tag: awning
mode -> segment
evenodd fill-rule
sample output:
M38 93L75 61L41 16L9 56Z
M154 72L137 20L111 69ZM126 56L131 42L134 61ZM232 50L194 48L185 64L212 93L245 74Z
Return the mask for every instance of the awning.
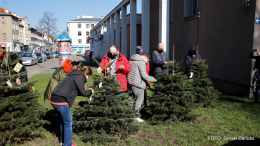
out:
M89 45L84 45L83 47L85 48L89 48Z
M83 45L78 45L78 48L83 48Z
M72 45L73 48L77 48L77 45Z
M0 43L0 47L6 47L6 43Z

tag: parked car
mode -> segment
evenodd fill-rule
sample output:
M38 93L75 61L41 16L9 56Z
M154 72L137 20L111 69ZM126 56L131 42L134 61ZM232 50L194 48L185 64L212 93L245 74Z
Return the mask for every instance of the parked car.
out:
M49 52L52 54L52 58L55 58L53 57L58 58L58 54L57 54L53 52Z
M32 53L24 53L24 55L21 59L23 64L26 65L31 65L38 64L38 60L36 55Z
M82 52L81 51L77 51L77 55L76 53L77 57L78 55L82 55Z
M10 52L10 56L12 53L17 53L19 56L20 57L25 53L21 52Z
M45 53L37 52L34 54L37 56L38 62L42 62L42 55L44 57L44 61L48 60L47 59L45 55L43 54Z
M91 50L85 50L85 55L89 55L90 51Z
M51 59L52 57L52 56L49 52L45 52L47 53L43 53L46 55L47 59Z
M16 52L19 56L20 57L25 53L22 52Z

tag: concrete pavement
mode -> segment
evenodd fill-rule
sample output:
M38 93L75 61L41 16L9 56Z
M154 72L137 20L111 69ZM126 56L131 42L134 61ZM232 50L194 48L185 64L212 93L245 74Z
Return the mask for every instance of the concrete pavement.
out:
M42 63L39 63L35 65L31 66L26 66L26 68L28 72L28 78L29 78L36 74L43 74L50 73L54 73L57 68L60 67L59 64L59 59L57 58L56 57L54 62L54 59L48 59L48 60L44 62L44 67L42 67ZM75 61L88 62L89 62L89 56L73 56ZM92 70L97 70L97 67L92 67L91 66Z

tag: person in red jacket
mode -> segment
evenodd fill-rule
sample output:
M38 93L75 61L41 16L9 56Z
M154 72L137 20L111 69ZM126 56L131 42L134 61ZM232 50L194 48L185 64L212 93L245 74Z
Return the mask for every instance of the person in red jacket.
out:
M111 46L110 47L109 52L105 54L100 64L100 65L102 65L98 68L98 73L102 73L101 72L105 73L105 69L106 68L102 67L101 66L105 66L108 62L109 63L113 62L112 63L109 69L108 67L106 70L110 72L111 75L120 75L117 77L117 81L119 81L122 85L123 89L121 90L122 92L127 91L127 81L126 76L130 71L130 66L128 61L126 57L122 54L118 50L117 46L113 45Z

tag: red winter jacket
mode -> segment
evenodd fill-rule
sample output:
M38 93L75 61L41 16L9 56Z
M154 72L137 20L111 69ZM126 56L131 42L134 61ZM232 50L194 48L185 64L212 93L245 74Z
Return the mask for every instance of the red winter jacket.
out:
M150 67L148 62L146 65L146 71L149 76ZM150 87L150 83L151 82L147 81L149 87Z
M127 83L126 74L130 72L131 69L130 68L129 62L128 62L127 58L118 51L119 53L119 58L116 62L116 74L120 76L117 78L117 82L118 81L122 84L123 90L120 91L127 91ZM106 53L103 58L100 64L100 65L104 66L108 63L110 63L110 58L108 56L109 53ZM122 70L117 67L120 65L124 65L124 69L122 69ZM102 70L103 73L105 73L104 68L100 66Z
M150 67L148 62L146 65L146 71L149 76ZM149 87L150 87L150 83L151 82L147 81ZM142 54L143 53L139 54L142 55Z

